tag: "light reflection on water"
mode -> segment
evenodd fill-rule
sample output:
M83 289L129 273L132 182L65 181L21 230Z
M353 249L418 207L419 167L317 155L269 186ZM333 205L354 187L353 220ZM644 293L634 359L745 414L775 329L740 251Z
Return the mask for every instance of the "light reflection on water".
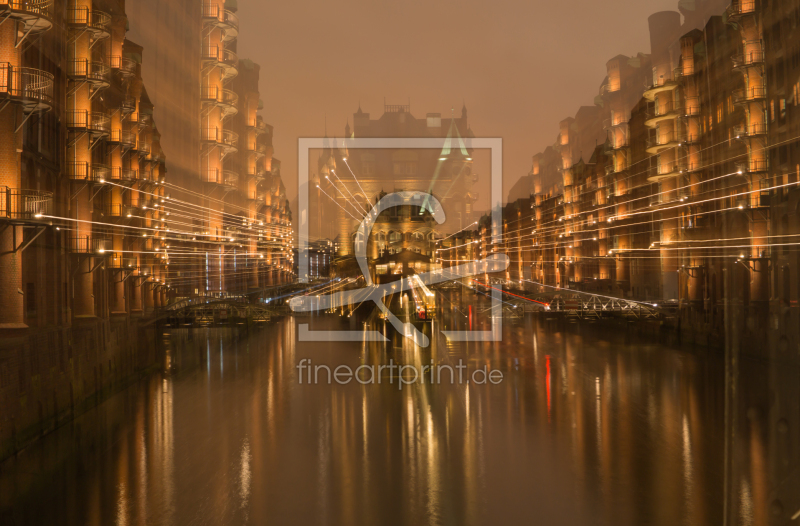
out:
M410 524L631 524L722 524L723 504L724 382L721 358L710 352L691 353L637 340L618 327L578 326L528 317L504 322L502 343L450 342L434 337L430 349L420 349L400 337L384 343L296 342L296 321L288 317L265 329L237 336L225 328L200 331L173 330L165 341L164 371L129 389L0 466L0 524ZM387 385L300 385L295 366L303 357L330 366L386 363L391 358L402 364L454 363L461 358L472 369L486 365L505 374L500 385ZM739 524L764 524L769 514L767 443L750 427L746 438L738 441L740 464L734 489ZM433 327L464 328L471 320L454 309ZM340 317L316 318L314 329L340 327ZM757 384L742 383L741 390L758 390Z

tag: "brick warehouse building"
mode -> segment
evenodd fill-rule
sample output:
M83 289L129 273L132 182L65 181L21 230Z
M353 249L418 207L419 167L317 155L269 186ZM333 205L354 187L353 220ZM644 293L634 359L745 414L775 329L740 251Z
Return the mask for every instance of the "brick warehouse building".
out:
M124 0L36 0L23 2L0 0L0 128L6 137L0 144L0 406L0 459L24 446L30 439L110 394L137 371L155 364L155 348L137 323L170 302L187 296L254 291L290 279L292 266L290 216L277 160L272 160L271 129L257 113L263 106L258 93L259 66L235 56L238 27L235 1L146 1L131 3L136 16L129 19ZM194 38L172 48L156 43L162 38L178 39L182 29ZM138 24L147 26L132 41L127 32ZM166 18L157 16L167 10L184 16Z
M745 333L756 339L768 329L776 347L796 349L800 339L796 323L800 281L796 235L800 233L798 174L800 170L800 109L800 33L795 28L800 20L800 3L740 0L728 5L712 1L680 4L680 12L661 12L650 17L651 54L612 57L594 105L561 122L557 143L533 157L531 173L511 188L514 200L503 209L503 244L493 247L485 234L478 253L507 252L512 262L504 278L527 289L541 291L585 291L680 308L683 330L715 338L724 332L724 305L737 306ZM519 194L527 184L531 198ZM488 232L490 225L486 217L480 226Z

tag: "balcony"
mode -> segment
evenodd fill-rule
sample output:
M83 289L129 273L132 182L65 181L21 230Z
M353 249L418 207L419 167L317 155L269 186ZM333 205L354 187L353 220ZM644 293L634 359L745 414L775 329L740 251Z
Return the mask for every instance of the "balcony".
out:
M605 172L607 176L610 176L619 173L623 172L628 168L622 163L616 164L614 163L605 166Z
M23 34L37 35L48 30L52 27L51 12L53 0L0 0L0 16L8 17L23 24L21 30Z
M238 186L239 176L236 172L228 170L211 169L205 172L205 182L218 185L227 191L235 190Z
M712 226L710 216L704 215L700 212L684 216L681 219L681 228L684 240L695 241L702 240L708 236L708 231Z
M69 130L76 131L83 131L88 129L89 125L89 112L86 110L68 110L66 113L66 125Z
M152 168L140 168L139 179L140 183L143 182L150 183L154 182L154 177Z
M204 62L218 62L221 58L219 46L204 46L201 51L201 60Z
M91 83L95 90L108 88L110 85L110 67L102 62L92 62L88 71L87 80Z
M736 69L740 69L757 66L761 66L764 64L765 58L763 51L759 49L754 49L732 56L733 66Z
M118 218L125 219L139 217L139 212L136 208L120 203L107 203L104 209L104 216L111 218Z
M222 82L231 79L238 74L238 57L235 52L228 49L224 49L217 46L204 46L201 51L201 58L205 66L218 67L221 69Z
M145 141L141 141L140 140L138 149L140 156L144 157L148 157L150 155L151 151L151 144Z
M238 106L239 96L231 90L225 89L219 89L214 86L205 86L201 88L201 99L205 106L217 107L221 109L223 119L238 113Z
M207 143L211 143L220 147L223 151L224 156L225 155L238 152L238 134L229 130L221 130L218 128L209 128L203 130L202 136L202 140Z
M86 182L89 182L93 180L92 173L89 162L68 162L66 165L66 172L70 180Z
M258 120L253 123L252 122L247 126L254 128L255 128L256 133L256 137L257 136L267 133L267 124L261 120Z
M663 134L658 134L655 136L647 139L646 144L646 152L652 154L656 154L663 150L680 146L685 138L683 134L675 132Z
M35 222L39 220L41 215L50 215L52 206L53 193L34 190L9 188L5 186L0 186L0 220L10 221Z
M123 184L129 184L135 182L138 178L138 170L128 168L116 167L111 168L111 180L119 182Z
M655 127L659 122L670 119L674 119L683 113L683 105L678 101L668 101L670 102L655 105L653 109L647 112L646 117L645 125L649 127Z
M90 82L92 86L95 90L108 88L110 84L110 68L105 64L98 62L91 62L87 59L76 59L68 62L67 67L67 74L70 80L84 80Z
M116 144L120 144L124 150L129 150L134 147L137 141L134 133L130 131L117 129L113 129L110 133L108 140L109 143Z
M746 162L737 164L738 171L744 174L758 174L763 173L768 171L768 159L751 159Z
M690 198L690 194L688 186L684 181L680 181L677 189L670 191L660 191L660 189L650 196L649 201L649 206L652 208L656 208L667 205L671 205L685 201Z
M67 65L67 74L70 79L82 79L88 76L89 72L89 63L88 59L75 59L69 61Z
M48 111L53 107L54 101L53 94L54 76L44 71L32 68L13 67L8 63L0 63L0 100L7 100L21 105L24 113L30 113L36 111Z
M247 177L254 179L257 184L264 180L266 176L266 171L259 169L255 168L247 173Z
M140 147L140 142L138 137L138 133L136 131L132 131L128 133L130 133L132 138L131 145L130 143L129 149L132 151L139 151Z
M703 134L698 132L699 133L689 133L685 135L682 142L686 144L696 144L700 142Z
M741 105L747 104L751 102L760 102L766 100L767 96L766 86L758 86L742 89L734 90L732 94L734 104Z
M133 114L136 110L136 100L132 98L128 98L123 100L120 104L120 109L124 115L129 115Z
M125 204L131 208L146 210L146 205L147 201L144 199L140 199L137 197L132 197L131 195Z
M695 73L694 64L685 64L673 70L673 78L677 80L678 79L691 76Z
M238 66L239 60L237 54L229 49L225 49L223 53L223 57L222 61L223 67L223 80L227 80L234 77L238 74Z
M669 178L677 176L685 172L685 163L677 161L673 161L665 163L659 163L659 166L648 174L647 181L652 183L656 183Z
M650 101L654 101L657 94L667 91L675 90L679 84L673 80L661 78L656 82L644 91L643 97Z
M754 14L756 10L756 0L734 0L727 9L726 12L730 20L734 20L749 15Z
M86 235L82 236L74 236L69 238L68 246L70 253L83 254L103 254L110 250L112 246L112 241L110 238L99 236Z
M735 137L738 139L747 137L748 138L754 138L763 136L767 134L767 123L757 123L755 124L747 125L743 125L735 127L734 130L737 136Z
M229 170L223 170L223 184L228 187L234 187L234 188L238 186L239 179L239 175L237 172Z
M148 210L148 209L152 210L157 211L160 205L158 199L152 198L144 199L140 202L140 207L144 210Z
M617 137L616 134L609 134L608 138L605 145L605 149L606 153L611 153L615 151L624 149L629 146L628 138L627 136ZM266 149L266 145L261 145L260 148Z
M67 16L67 24L73 28L89 32L95 41L105 39L110 37L110 31L111 17L109 14L93 9L90 11L88 7L77 7L68 9Z
M599 97L603 98L612 93L620 92L621 87L618 78L616 82L612 83L608 81L601 86L600 90Z
M136 73L136 69L137 63L130 59L122 56L112 55L109 59L110 68L119 72L122 77L127 78L133 77Z
M128 269L133 270L137 268L138 262L136 257L132 256L125 256L123 252L105 252L106 259L106 268L117 269Z
M202 16L204 25L221 28L223 32L223 41L228 42L238 37L239 29L239 20L235 13L228 10L220 9L219 6L207 3L202 4Z
M147 116L139 113L134 112L129 115L128 120L131 124L139 129L146 127L147 123ZM135 101L134 104L135 107Z
M699 97L690 97L685 100L685 106L684 115L688 117L692 117L701 115L701 102Z
M93 163L92 168L92 176L93 180L97 182L102 183L109 179L111 175L111 170L109 166L101 164L97 164Z
M110 136L111 122L110 116L101 112L93 112L91 115L89 130L92 135L99 138Z

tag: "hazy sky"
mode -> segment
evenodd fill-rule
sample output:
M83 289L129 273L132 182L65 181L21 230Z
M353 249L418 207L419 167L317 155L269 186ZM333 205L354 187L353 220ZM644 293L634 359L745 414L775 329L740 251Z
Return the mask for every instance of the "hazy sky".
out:
M323 135L326 115L329 135L342 136L346 121L360 106L374 118L382 114L384 96L387 103L406 104L410 98L412 115L419 118L429 112L448 113L453 106L458 113L465 102L474 135L504 138L504 197L512 184L529 171L531 156L556 141L559 121L575 113L580 105L591 105L604 77L606 61L617 54L649 53L647 17L656 11L677 9L677 0L497 0L493 2L425 0L381 0L293 1L238 0L240 22L239 55L261 64L261 93L266 121L274 126L275 156L282 160L282 173L290 200L296 196L297 138Z

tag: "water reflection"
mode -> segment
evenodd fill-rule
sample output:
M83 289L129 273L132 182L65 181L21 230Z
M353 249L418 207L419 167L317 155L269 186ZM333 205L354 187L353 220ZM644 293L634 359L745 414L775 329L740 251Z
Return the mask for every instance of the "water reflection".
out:
M768 395L762 382L743 382L740 422L732 441L725 431L723 358L711 353L691 353L635 339L624 327L583 326L529 317L503 322L503 342L451 342L436 336L428 349L417 348L405 338L370 343L296 342L296 321L288 318L264 330L237 334L221 328L191 333L179 329L165 334L163 370L119 395L0 466L0 523L5 524L361 524L511 524L534 521L538 524L722 524L726 500L723 444L734 448L736 471L729 474L734 513L729 524L765 524L775 516L775 481L769 459L791 454L790 422L774 436L763 429L766 406L749 400L784 400L780 392ZM400 389L389 371L379 385L300 384L296 366L303 357L320 364L357 366L395 363L417 365L468 363L470 370L485 366L505 373L500 385L417 383ZM489 315L477 297L469 310L452 308L431 329L486 329ZM313 329L333 329L357 322L337 317L312 318ZM767 374L769 363L747 363L749 371ZM780 517L789 518L796 503L783 500ZM790 477L792 463L774 468Z

